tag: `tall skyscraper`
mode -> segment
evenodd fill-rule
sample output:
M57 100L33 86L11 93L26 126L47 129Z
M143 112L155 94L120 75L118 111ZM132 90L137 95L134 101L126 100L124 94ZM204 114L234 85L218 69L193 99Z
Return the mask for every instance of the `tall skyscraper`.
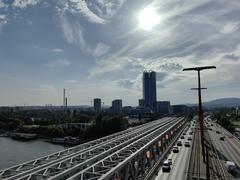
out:
M156 72L152 71L144 71L143 74L143 95L144 103L145 107L148 107L153 109L155 107L157 98L156 97Z
M94 109L96 113L97 111L97 113L101 111L101 99L99 98L95 98L94 101Z
M66 89L64 87L63 92L63 108L67 108L67 100L66 93Z
M112 103L112 109L113 113L122 113L122 100L120 99L115 99L117 100L113 100Z

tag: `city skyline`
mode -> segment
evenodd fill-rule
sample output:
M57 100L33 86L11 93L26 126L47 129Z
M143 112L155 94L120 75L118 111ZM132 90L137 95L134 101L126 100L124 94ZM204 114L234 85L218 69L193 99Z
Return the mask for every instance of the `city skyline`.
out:
M239 20L240 16L239 11L240 5L239 1L231 1L205 0L197 2L187 1L183 2L172 0L166 2L154 0L150 2L146 0L141 0L137 2L122 0L115 2L108 0L91 2L79 0L48 1L44 0L0 0L0 93L0 106L43 105L47 104L62 105L63 101L62 89L66 87L68 94L68 105L90 105L92 99L96 97L103 99L106 105L110 105L113 99L123 99L123 105L137 105L139 100L142 96L142 74L144 70L151 70L156 71L157 85L157 100L162 101L169 101L173 104L197 103L197 93L188 89L196 86L196 78L195 73L183 73L181 69L194 66L217 65L217 70L202 73L203 86L209 87L207 91L203 93L203 101L226 97L240 97L239 92L240 88L239 79L240 58L239 33L240 25ZM154 7L155 13L151 14L155 17L153 25L148 27L140 20L147 16L145 7ZM140 16L144 10L144 17Z

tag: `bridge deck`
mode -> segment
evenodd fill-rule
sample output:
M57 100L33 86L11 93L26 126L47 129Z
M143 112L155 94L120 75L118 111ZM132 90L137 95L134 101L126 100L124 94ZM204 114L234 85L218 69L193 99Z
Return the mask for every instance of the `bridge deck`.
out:
M81 145L40 158L28 162L0 171L0 179L65 179L74 175L73 179L84 174L84 177L97 177L102 176L115 167L119 167L120 162L129 162L129 157L134 157L151 145L158 137L165 135L171 131L168 138L169 140L177 128L175 126L182 122L183 118L165 118L134 128L124 131ZM155 153L149 152L150 155ZM90 173L92 175L86 175ZM167 139L164 141L168 142Z

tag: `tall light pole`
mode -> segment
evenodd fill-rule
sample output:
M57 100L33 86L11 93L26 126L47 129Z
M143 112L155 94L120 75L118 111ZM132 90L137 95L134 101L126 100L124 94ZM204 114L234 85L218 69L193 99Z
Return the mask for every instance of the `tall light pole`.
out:
M202 149L203 160L205 159L205 155L204 142L204 136L203 131L204 133L203 118L202 102L201 93L201 88L202 90L201 86L200 71L208 69L216 69L216 66L204 66L200 67L186 68L184 68L183 71L197 71L198 73L198 88L194 88L192 89L197 89L198 91L198 100L199 102L198 113L200 128L201 143Z

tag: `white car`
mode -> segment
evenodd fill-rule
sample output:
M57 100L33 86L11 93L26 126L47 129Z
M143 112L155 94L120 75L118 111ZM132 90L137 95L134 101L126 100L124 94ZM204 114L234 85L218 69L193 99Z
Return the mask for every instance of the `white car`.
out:
M165 160L162 166L162 171L165 172L170 172L171 170L171 168L167 159L166 162Z

